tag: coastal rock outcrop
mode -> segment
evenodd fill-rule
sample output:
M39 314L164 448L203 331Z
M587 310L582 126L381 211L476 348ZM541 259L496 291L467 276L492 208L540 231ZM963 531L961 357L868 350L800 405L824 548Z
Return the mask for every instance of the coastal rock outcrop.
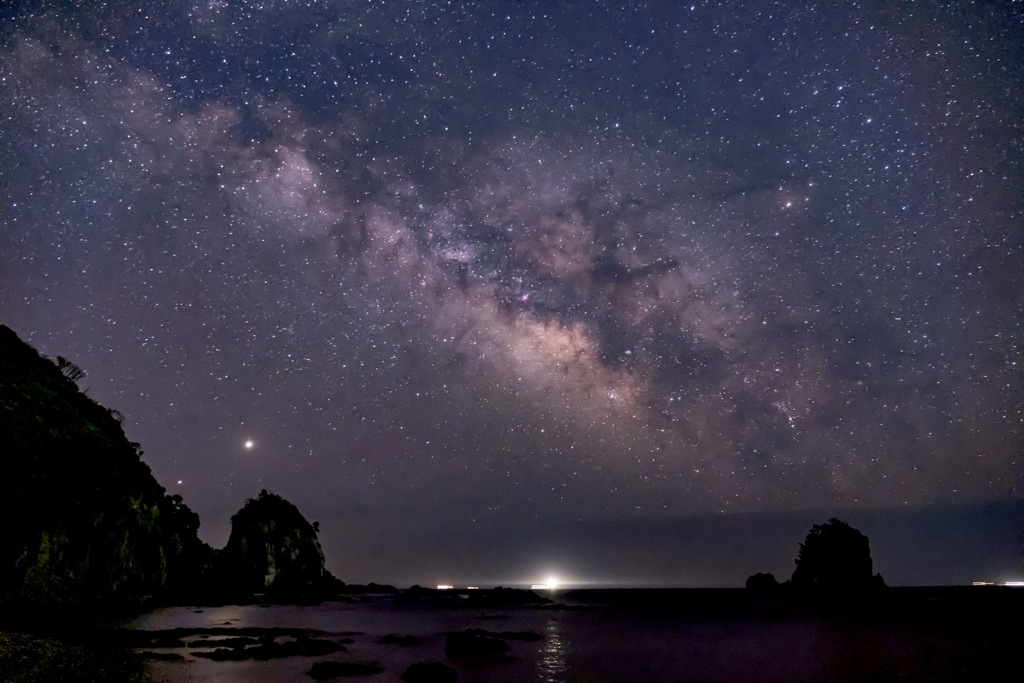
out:
M141 458L141 447L125 438L119 414L94 402L77 385L85 373L60 356L56 363L42 356L7 327L0 325L0 568L0 601L83 603L105 600L141 604L157 597L188 592L200 578L210 549L197 538L199 519L178 496L168 496Z
M441 662L418 662L410 665L403 674L401 680L407 683L458 683L458 674L455 669Z
M770 594L778 590L780 585L774 575L770 573L763 573L759 572L747 578L745 585L746 589L756 594L763 595Z
M233 516L231 536L224 550L215 551L198 538L199 518L178 495L168 495L141 459L141 447L125 438L119 412L102 407L77 386L85 373L65 358L47 359L0 324L0 603L32 603L140 605L158 601L249 599L255 594L270 594L278 599L325 597L345 587L324 569L324 557L314 528L291 503L264 490Z
M793 588L800 590L832 593L855 592L881 587L885 585L880 575L872 573L872 562L868 537L842 520L833 518L824 524L813 525L804 542L800 544L795 570L790 581Z
M294 505L278 495L263 489L255 499L249 499L232 518L231 532L226 546L216 556L217 572L224 589L236 593L255 594L264 593L277 596L298 596L323 590L340 583L324 569L325 559L313 525L308 522Z
M451 633L446 636L445 655L449 658L497 656L506 654L510 648L507 642L499 638L489 635L482 631L474 629L468 629L462 632Z

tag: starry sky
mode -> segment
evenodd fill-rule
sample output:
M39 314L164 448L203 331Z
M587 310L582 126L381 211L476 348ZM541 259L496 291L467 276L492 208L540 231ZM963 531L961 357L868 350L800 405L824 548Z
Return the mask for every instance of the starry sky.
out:
M120 411L158 480L200 514L204 539L223 545L231 513L263 487L282 494L319 523L329 568L345 580L411 583L531 581L538 572L558 571L577 581L706 585L735 583L757 570L789 574L797 544L811 524L841 515L872 537L877 568L906 583L1017 579L1024 571L1024 9L1016 2L381 2L362 0L113 0L93 3L23 0L0 5L0 318L44 354L66 356L83 368L91 397Z

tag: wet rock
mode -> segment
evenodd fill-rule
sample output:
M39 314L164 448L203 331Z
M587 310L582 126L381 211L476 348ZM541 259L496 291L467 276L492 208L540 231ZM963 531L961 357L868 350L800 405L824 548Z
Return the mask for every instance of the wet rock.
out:
M194 656L219 661L234 661L257 660L261 661L296 656L319 656L346 651L344 646L334 641L318 639L302 638L296 640L279 643L264 641L254 647L237 647L229 648L221 647L209 652L201 651L194 651L190 653Z
M421 662L410 665L400 679L406 683L457 683L458 679L458 674L455 669L441 662Z
M175 653L166 653L147 651L139 653L143 659L154 661L177 661L185 659L181 654Z
M410 635L388 634L381 638L378 642L381 644L390 644L407 646L420 645L424 640L418 636Z
M538 641L543 639L543 636L533 631L504 631L498 632L481 629L474 628L465 630L465 633L470 633L480 635L489 636L506 640L531 641Z
M340 662L325 661L314 663L307 675L317 680L323 681L346 676L360 676L375 675L383 672L384 668L375 663Z
M448 658L464 657L499 656L507 653L510 649L508 643L498 638L484 634L475 629L471 629L460 633L451 633L446 638L445 653Z

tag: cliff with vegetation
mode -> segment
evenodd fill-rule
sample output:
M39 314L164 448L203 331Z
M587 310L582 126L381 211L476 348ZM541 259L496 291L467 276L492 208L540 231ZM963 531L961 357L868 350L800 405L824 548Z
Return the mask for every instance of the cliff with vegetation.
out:
M295 506L278 495L262 490L257 498L247 500L245 504L232 518L231 532L226 547L217 554L218 573L224 585L222 592L295 597L314 594L342 585L324 569L325 559L316 534L316 528L306 520Z
M833 518L822 524L813 526L800 546L796 561L796 567L790 580L780 584L772 574L759 572L749 577L746 582L746 587L751 593L761 595L773 595L780 591L804 597L825 598L851 597L856 599L886 586L881 574L874 574L869 541L865 535L842 520Z
M324 571L324 558L314 528L291 503L265 490L232 517L232 531L227 547L217 552L198 539L199 519L177 495L169 496L141 459L141 448L124 437L119 414L96 403L77 386L85 373L61 356L55 362L40 355L7 327L0 325L0 603L143 604L158 600L168 602L199 599L220 601L267 593L280 597L319 595L344 585Z
M139 445L128 441L121 427L119 414L96 403L77 387L84 373L62 357L55 362L41 356L6 326L0 326L0 520L0 601L23 600L34 602L87 602L105 600L141 602L189 589L200 573L208 548L197 539L198 517L176 496L168 496L141 458Z

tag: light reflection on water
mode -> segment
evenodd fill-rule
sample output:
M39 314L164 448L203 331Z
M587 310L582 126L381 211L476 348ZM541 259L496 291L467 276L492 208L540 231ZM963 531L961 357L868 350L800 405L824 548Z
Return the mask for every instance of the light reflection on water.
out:
M565 657L567 648L567 644L563 637L561 625L556 618L548 618L545 628L545 639L538 664L540 673L539 680L543 683L565 683L566 666Z

